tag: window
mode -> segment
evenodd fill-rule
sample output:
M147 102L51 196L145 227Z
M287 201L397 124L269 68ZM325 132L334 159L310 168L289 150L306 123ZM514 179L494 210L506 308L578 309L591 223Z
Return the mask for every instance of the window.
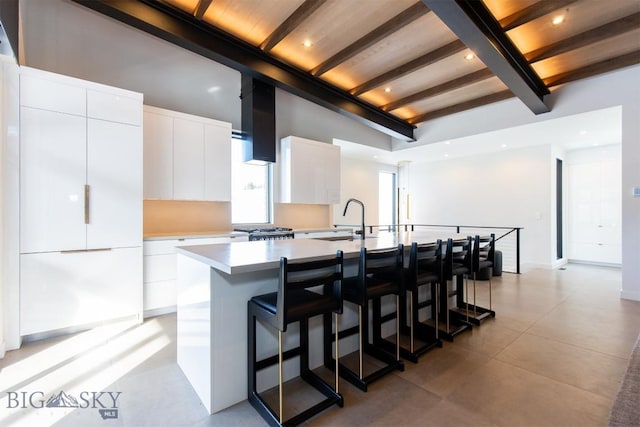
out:
M379 225L393 225L396 221L396 193L395 174L393 173L380 171L379 174L379 205L378 209L379 217Z
M244 163L243 158L243 144L241 140L232 140L232 198L231 202L232 210L232 224L255 224L270 223L271 219L271 193L270 188L271 176L270 171L271 167L270 164L252 164Z

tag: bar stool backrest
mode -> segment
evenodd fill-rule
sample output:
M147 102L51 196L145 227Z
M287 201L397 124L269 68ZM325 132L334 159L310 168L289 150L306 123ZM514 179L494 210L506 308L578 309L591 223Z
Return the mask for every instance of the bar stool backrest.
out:
M476 235L474 240L473 251L473 271L476 273L482 268L481 263L490 262L492 267L495 260L495 234L492 233L488 236L482 236Z
M417 242L413 242L410 249L409 264L407 271L407 279L405 286L411 290L415 290L418 280L419 275L427 273L434 276L436 281L440 281L442 274L442 242L439 238L435 243L418 244Z
M286 257L282 257L280 261L280 270L275 319L275 327L282 331L286 331L287 324L297 320L301 316L291 315L296 308L296 303L305 300L304 316L309 317L326 312L328 307L335 313L342 313L343 305L342 289L343 271L343 251L338 251L335 257L305 262L289 263ZM320 294L315 304L309 304L308 298L296 298L303 292L314 292Z
M458 239L454 240L450 238L447 241L445 256L443 263L443 269L444 277L450 281L455 274L468 273L473 272L471 242L471 237L469 236L463 239Z
M358 279L357 281L358 293L361 305L365 304L367 300L367 287L382 281L388 282L394 286L393 293L400 295L403 289L403 279L404 249L401 243L396 248L369 250L363 247L360 252Z

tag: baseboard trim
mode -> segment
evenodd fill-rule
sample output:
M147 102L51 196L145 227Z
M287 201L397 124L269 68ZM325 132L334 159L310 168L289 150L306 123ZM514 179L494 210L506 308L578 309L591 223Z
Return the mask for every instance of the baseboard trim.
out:
M145 320L147 318L159 316L171 313L175 313L177 310L177 305L172 305L174 306L170 306L153 309L147 310L144 311L144 316Z
M629 291L621 290L620 293L620 297L623 299L636 301L640 301L640 291Z
M569 259L569 263L577 264L590 265L605 267L622 268L622 265L617 263L609 263L601 262L589 261L579 260Z

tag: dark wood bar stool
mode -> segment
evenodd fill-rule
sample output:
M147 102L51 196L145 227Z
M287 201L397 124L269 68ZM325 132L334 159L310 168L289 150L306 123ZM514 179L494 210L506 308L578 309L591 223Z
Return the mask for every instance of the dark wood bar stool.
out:
M402 357L417 364L418 357L434 347L442 347L442 342L439 338L438 327L439 319L437 306L443 274L442 253L442 243L439 238L435 243L421 244L414 242L411 246L408 266L405 271L405 295L408 295L408 300L402 305L401 316L401 330L403 334L409 337L409 348L401 347L400 351ZM429 286L429 298L420 300L419 295L420 291L424 286ZM428 314L426 322L421 322L419 318L420 309L428 308ZM422 343L416 346L416 338Z
M447 241L443 265L443 289L440 303L441 313L444 313L444 322L445 330L441 329L442 337L450 341L453 341L454 336L470 328L472 324L469 321L469 308L467 299L468 293L468 276L473 272L472 262L471 241L471 237L454 240L450 238ZM456 296L456 304L452 306L449 299ZM455 289L449 287L449 282L453 283L455 279ZM464 282L464 290L461 283L461 282Z
M481 307L477 305L476 296L476 280L479 270L493 268L495 261L495 235L491 234L487 236L475 235L472 253L473 281L473 304L468 306L471 311L469 319L473 323L479 325L482 320L491 317L495 317L495 313L492 309L492 271L489 272L489 308Z
M343 266L343 253L339 250L335 257L308 262L288 263L287 258L281 258L278 291L253 297L248 303L248 399L251 404L271 426L297 425L335 404L343 407L343 398L339 391L338 375L336 375L334 388L309 369L309 338L308 319L318 315L326 315L330 318L334 314L337 332L338 314L342 312L343 303L342 292ZM296 356L300 357L300 377L324 395L325 399L284 421L283 372L283 361ZM279 366L279 406L277 412L269 406L257 391L256 378L257 372L275 364ZM256 320L278 331L278 355L260 360L256 360ZM298 348L283 352L283 333L287 331L287 326L294 322L300 322L300 343ZM338 340L336 336L335 351L339 355ZM338 373L337 364L334 368Z
M403 291L403 265L404 260L403 247L401 243L397 248L373 250L368 251L361 247L357 277L344 278L343 296L345 300L357 305L358 311L358 326L339 332L340 339L357 333L359 337L358 354L358 373L339 362L339 375L362 390L367 391L368 385L396 369L403 371L405 366L400 358L399 333L399 316L394 316L396 323L396 340L395 351L391 353L385 350L382 335L381 298L388 295L396 295L396 313L399 313L400 306L399 302L400 296ZM373 357L385 365L368 374L364 374L364 353ZM372 301L372 343L369 342L369 301ZM329 345L325 344L325 365L331 369L333 360L330 354L326 352ZM325 338L330 339L327 326L325 328Z

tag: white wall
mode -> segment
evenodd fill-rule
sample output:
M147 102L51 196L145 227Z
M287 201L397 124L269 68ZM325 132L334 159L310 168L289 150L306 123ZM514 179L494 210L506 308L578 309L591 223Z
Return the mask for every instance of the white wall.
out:
M378 224L379 212L378 206L379 198L379 172L382 171L397 173L397 167L378 163L371 161L342 156L341 161L341 203L333 207L333 222L339 224L361 224L361 211L359 206L351 204L348 209L347 216L342 216L346 201L350 198L355 198L363 202L365 206L365 224Z
M549 267L555 254L551 252L551 225L552 198L550 193L551 169L551 148L547 145L510 150L478 156L460 158L435 162L412 162L409 169L410 190L412 203L412 222L424 224L521 227L521 260L523 267L540 266Z

